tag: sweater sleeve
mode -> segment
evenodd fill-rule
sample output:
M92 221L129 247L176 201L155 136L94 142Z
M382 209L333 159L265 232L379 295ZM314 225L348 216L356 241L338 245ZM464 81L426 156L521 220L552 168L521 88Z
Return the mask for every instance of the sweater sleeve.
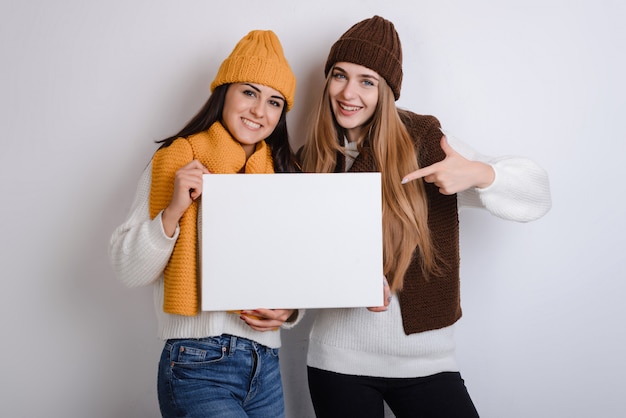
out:
M109 257L118 279L128 287L137 287L151 284L161 276L172 252L179 233L178 226L173 237L168 237L164 232L161 219L162 211L154 219L150 219L149 208L149 201L151 181L152 163L150 163L143 172L138 184L133 202L126 220L114 230L109 243Z
M446 135L450 145L465 158L490 164L493 168L495 173L495 180L491 185L485 188L472 188L458 194L459 208L467 207L482 208L503 219L521 222L527 222L542 218L551 208L551 195L548 175L546 171L535 162L525 157L513 156L492 157L480 154L454 136Z

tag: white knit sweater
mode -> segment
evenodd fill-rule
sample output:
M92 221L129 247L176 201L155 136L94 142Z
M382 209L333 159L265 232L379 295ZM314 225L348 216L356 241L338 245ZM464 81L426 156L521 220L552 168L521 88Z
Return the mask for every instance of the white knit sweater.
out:
M336 309L325 309L317 311L310 335L307 362L309 366L345 374L385 377L422 377L445 371L458 371L455 355L454 325L431 331L406 335L403 330L398 298L394 296L386 312L371 312L364 308ZM455 150L468 159L482 161L491 164L496 174L495 180L489 187L482 189L470 189L458 195L459 208L472 207L483 208L500 218L521 222L528 222L542 217L551 208L551 197L547 173L533 161L520 157L491 158L477 153L465 144L451 136L447 136L448 142ZM345 161L348 168L353 159L349 158Z
M150 163L141 176L132 205L127 218L113 233L109 245L109 254L111 262L120 281L129 287L136 287L150 285L154 285L154 305L158 322L158 336L163 339L180 338L201 338L220 335L225 333L249 339L272 348L281 347L280 330L276 331L259 332L252 329L235 314L224 312L202 312L195 316L184 316L165 313L163 309L164 286L163 271L169 259L179 234L179 227L171 238L166 235L163 229L161 217L162 212L151 221L149 214L149 202L152 167ZM293 322L284 323L282 328L291 328L301 320L301 312Z

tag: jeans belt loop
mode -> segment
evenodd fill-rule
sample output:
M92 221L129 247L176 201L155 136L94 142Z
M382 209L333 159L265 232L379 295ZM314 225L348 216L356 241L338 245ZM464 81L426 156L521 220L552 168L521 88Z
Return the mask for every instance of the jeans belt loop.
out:
M237 337L235 336L230 336L229 351L229 356L231 356L235 353L237 345Z

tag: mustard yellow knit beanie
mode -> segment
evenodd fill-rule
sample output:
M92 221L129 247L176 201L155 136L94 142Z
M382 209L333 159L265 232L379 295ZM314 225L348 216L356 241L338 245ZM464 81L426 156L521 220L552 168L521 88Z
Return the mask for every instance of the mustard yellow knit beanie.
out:
M270 30L253 30L239 41L229 56L222 63L214 80L211 85L211 92L217 87L224 84L248 82L269 86L278 91L285 97L288 111L293 107L296 85L296 79L284 55L280 41L274 32Z

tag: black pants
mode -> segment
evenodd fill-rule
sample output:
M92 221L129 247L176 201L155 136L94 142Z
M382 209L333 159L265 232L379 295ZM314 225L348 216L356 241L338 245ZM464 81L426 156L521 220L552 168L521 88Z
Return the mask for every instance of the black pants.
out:
M331 418L335 417L348 418L384 418L384 400L397 418L473 418L478 417L477 411L468 393L463 380L458 372L446 372L419 378L383 378L340 374L308 367L309 388L317 418Z

